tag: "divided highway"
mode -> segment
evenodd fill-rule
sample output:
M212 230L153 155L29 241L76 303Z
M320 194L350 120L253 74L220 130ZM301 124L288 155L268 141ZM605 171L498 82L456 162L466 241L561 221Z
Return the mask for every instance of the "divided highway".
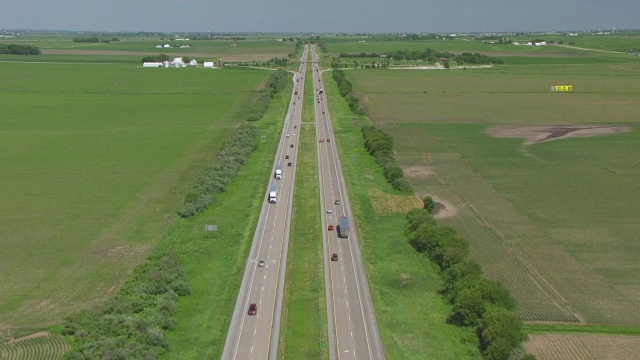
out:
M354 226L353 217L335 141L328 106L325 100L324 86L315 46L312 47L314 87L318 146L318 160L320 175L320 185L323 233L325 280L326 285L330 355L331 359L384 359L384 355L359 244ZM348 237L338 237L338 230L345 230L338 227L340 217L346 217L350 223Z
M275 360L277 355L289 233L293 200L298 142L297 134L301 123L303 98L308 54L311 48L313 81L314 87L312 100L315 106L319 175L322 216L324 264L328 323L329 355L332 360L370 359L380 360L385 358L383 351L351 210L324 92L324 87L315 46L305 45L300 68L293 78L294 87L272 171L272 175L265 192L264 202L252 244L222 356L223 360L268 359ZM339 217L347 217L351 229L347 237L338 238L338 229L344 231L347 226L338 227ZM275 203L269 200L275 196Z
M277 152L273 165L271 178L265 192L264 203L255 233L223 352L222 359L276 359L277 352L288 243L298 146L298 130L301 121L304 81L301 75L306 73L306 62L302 61L299 73L293 75L294 88ZM274 190L276 194L275 202L268 201ZM302 59L306 59L309 49L305 46ZM282 169L281 179L277 179L276 169ZM251 304L255 304L256 308L255 314L249 311Z

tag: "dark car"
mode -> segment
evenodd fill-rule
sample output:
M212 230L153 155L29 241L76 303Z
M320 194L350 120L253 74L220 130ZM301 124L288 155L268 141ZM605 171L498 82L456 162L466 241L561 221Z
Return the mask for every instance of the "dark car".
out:
M292 166L292 163L290 162L288 162L287 166Z
M293 148L295 146L292 144L291 143L290 148Z
M249 305L248 314L249 315L256 315L257 313L257 304L253 303Z
M285 159L289 159L289 155L287 155L286 154Z
M333 253L331 256L331 260L333 261L337 261L338 259L338 255L337 253Z
M328 138L327 137L326 142L330 142L330 138Z

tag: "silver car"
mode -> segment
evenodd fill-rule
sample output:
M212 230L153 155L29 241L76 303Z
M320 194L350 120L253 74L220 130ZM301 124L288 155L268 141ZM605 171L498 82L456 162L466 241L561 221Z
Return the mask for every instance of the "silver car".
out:
M258 267L265 267L265 261L263 260L259 260L258 263Z

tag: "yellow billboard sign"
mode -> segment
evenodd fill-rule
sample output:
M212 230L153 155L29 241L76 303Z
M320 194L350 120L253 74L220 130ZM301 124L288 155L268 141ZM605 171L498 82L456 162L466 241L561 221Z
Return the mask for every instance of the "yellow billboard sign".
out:
M571 85L555 85L557 86L552 86L550 87L550 91L555 92L562 92L571 91L573 90L573 86Z

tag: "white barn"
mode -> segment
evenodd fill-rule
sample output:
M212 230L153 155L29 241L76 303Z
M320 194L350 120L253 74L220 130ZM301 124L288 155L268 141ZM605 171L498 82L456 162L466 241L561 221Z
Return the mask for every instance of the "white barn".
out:
M204 68L215 68L214 63L215 62L206 62L206 60L203 64Z
M163 66L163 63L161 62L144 62L143 64L143 68L161 67Z
M193 59L189 62L189 66L197 66L198 64L197 60Z

